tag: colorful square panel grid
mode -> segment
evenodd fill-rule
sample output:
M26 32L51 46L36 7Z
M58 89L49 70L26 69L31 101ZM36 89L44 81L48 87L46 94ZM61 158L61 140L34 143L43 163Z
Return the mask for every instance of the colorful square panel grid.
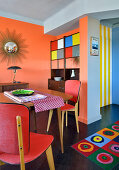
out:
M67 36L63 38L53 41L51 41L51 60L55 60L60 59L74 57L79 57L80 53L79 55L80 48L79 50L80 47L79 45L80 43L80 33L77 33L73 34L69 36Z
M75 150L82 154L89 159L94 162L98 165L104 169L109 170L113 168L118 164L119 164L119 121L118 121L113 124L105 128L82 140L72 146Z

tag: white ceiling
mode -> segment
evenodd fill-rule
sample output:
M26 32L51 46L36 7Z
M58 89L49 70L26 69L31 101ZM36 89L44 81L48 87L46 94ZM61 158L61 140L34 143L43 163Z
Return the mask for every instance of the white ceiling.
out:
M45 34L46 33L52 34L54 35L58 35L65 32L78 27L79 25L79 18L84 15L89 15L95 18L100 20L103 19L115 18L119 18L119 0L101 0L97 1L93 0L0 0L0 16L19 20L36 24L40 25L44 25Z
M36 20L40 20L42 22L50 17L59 11L64 8L70 3L73 1L71 0L0 0L0 11L4 12L21 16L31 18Z

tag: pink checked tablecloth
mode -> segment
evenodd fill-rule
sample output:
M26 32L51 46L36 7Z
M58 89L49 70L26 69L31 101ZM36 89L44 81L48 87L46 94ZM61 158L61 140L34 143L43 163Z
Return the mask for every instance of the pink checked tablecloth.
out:
M64 102L63 98L59 96L55 96L50 94L48 94L38 91L34 91L34 94L31 96L26 96L22 97L14 96L12 93L12 91L8 92L7 90L5 93L4 91L4 95L5 95L13 100L17 101L15 102L23 103L30 102L34 103L35 111L36 113L39 112L48 110L58 108L62 106L64 106Z
M41 99L32 101L34 104L36 114L38 112L39 112L48 110L58 108L62 106L64 106L64 101L62 97L52 95L44 93L37 91L34 92L37 93L42 94L48 97L44 98L46 99Z

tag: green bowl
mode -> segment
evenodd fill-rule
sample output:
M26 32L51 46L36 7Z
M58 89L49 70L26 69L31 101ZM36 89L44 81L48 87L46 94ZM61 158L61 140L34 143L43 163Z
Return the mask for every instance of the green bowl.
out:
M33 94L35 92L32 90L27 90L23 89L20 89L12 91L12 94L15 96L29 96Z

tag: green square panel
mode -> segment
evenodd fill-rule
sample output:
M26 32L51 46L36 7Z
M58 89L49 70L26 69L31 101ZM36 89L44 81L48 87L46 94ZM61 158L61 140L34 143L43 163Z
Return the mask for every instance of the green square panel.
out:
M59 49L61 50L57 50L57 59L63 59L64 57L64 49Z
M115 131L119 133L119 125L117 124L113 124L107 127L108 128Z
M100 148L101 149L99 149L89 156L88 157L90 160L94 162L98 165L106 170L109 170L116 166L119 162L119 158L112 154Z
M77 46L73 46L73 57L79 57L79 45L75 45Z

